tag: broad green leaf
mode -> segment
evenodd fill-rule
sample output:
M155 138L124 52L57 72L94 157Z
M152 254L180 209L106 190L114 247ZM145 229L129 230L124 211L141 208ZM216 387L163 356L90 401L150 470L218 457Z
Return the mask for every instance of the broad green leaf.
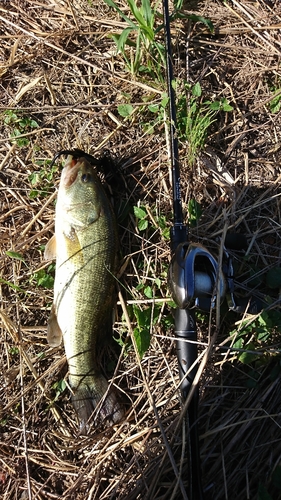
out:
M271 335L270 331L266 329L262 329L262 330L257 329L257 339L263 342L267 341L270 337Z
M141 219L138 224L138 229L141 231L145 231L147 229L148 225L148 221L145 219Z
M243 347L244 341L242 337L238 337L240 338L237 338L233 345L233 348L236 349L242 349Z
M161 101L161 105L164 109L166 107L169 101L169 97L166 95L164 95Z
M140 329L136 328L134 331L134 335L138 351L139 354L141 359L150 346L150 334L148 330L144 328L145 329Z
M129 104L120 104L117 109L120 116L124 117L128 117L133 111L133 106Z
M203 104L209 104L209 108L213 110L219 110L221 106L221 103L219 101L216 101L212 102L207 102Z
M137 321L138 327L141 328L146 326L147 327L150 323L150 310L148 309L143 310L138 307L139 306L134 305L133 307L133 311Z
M161 280L158 278L156 278L155 281L156 286L160 289L161 287Z
M150 104L152 105L148 105L148 109L153 113L155 113L159 112L159 105L157 104Z
M223 111L227 112L228 111L232 111L234 109L233 106L230 105L226 98L222 98L221 103L221 104Z
M32 172L34 173L30 174L28 178L33 186L35 186L40 180L40 174L37 172Z
M192 91L192 95L196 97L200 97L202 95L202 91L201 86L199 82L198 82L193 86Z
M222 109L224 109L222 110L226 112L230 111L233 111L234 108L229 104L223 104Z
M240 354L239 355L239 361L243 363L244 364L249 364L257 359L259 356L253 352L247 352L250 351L255 351L255 344L250 342L245 348L245 351Z
M272 99L269 104L270 111L273 113L275 113L279 112L281 105L281 95L278 95ZM281 89L276 89L276 92L280 92L281 90Z
M59 394L63 392L64 391L66 387L66 383L64 379L62 379L58 381L53 384L52 388L56 390Z
M134 209L134 213L135 217L139 218L137 219L142 219L146 217L147 215L146 211L143 209L139 207L135 206L132 208Z
M125 118L131 115L134 109L132 105L130 104L120 104L117 109L120 116L124 117Z
M146 288L145 286L144 292L145 296L150 299L154 298L153 297L153 292L151 286L147 286Z
M32 199L36 198L38 196L39 192L38 190L31 190L29 194L29 197Z
M155 130L154 124L145 123L147 124L143 124L143 128L145 133L149 135L153 134Z
M35 120L31 120L29 125L30 125L31 128L38 128L39 126L37 122Z
M54 285L54 278L43 269L41 269L33 275L31 279L36 281L37 285L48 289L52 289Z

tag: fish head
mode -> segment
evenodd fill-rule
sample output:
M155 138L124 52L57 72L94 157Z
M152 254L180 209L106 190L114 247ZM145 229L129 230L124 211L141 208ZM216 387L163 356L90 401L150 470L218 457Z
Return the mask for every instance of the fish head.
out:
M77 229L85 227L96 221L100 216L102 212L102 207L103 189L101 183L96 174L92 165L83 157L79 158L75 158L68 156L67 160L62 172L58 195L57 212L57 216L62 216L72 228Z

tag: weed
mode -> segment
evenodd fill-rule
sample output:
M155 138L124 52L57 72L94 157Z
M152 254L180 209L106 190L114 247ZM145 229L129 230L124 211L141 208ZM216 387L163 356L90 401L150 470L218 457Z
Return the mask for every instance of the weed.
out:
M162 41L158 41L158 35L163 29L162 18L162 14L158 13L159 0L156 3L154 7L152 7L150 0L141 0L141 4L139 8L135 0L128 0L128 4L130 9L133 20L124 14L117 4L112 0L103 0L111 7L126 21L127 26L120 35L111 35L116 44L117 52L122 54L127 68L133 75L142 74L147 74L156 81L163 83L162 68L166 65L165 52L165 47ZM201 16L195 14L185 15L180 12L183 4L182 0L177 1L179 2L174 2L174 11L170 19L185 18L189 19L194 23L198 22L203 23L213 33L214 27L211 21ZM156 24L156 19L162 20L158 27Z
M230 335L235 338L235 342L232 345L232 347L244 351L237 354L238 360L246 365L258 360L259 364L262 364L267 361L268 357L267 353L260 355L258 351L264 346L276 331L281 332L281 311L274 309L262 312L254 321L250 322L246 320L242 322L238 332L235 330L230 331Z
M162 125L163 123L166 119L166 108L168 104L169 100L167 93L163 92L161 96L161 100L160 103L150 104L146 106L147 110L153 115L153 119L146 122L141 123L142 126L144 130L147 134L151 134L154 133L157 126Z
M33 119L29 117L21 116L21 112L16 112L12 110L8 110L4 112L4 124L8 126L12 129L11 134L11 138L15 139L11 141L16 143L20 147L27 146L29 143L29 139L26 137L22 137L16 138L19 136L30 131L35 128L38 128L38 123Z
M139 231L143 231L147 229L148 225L148 221L147 219L148 215L146 209L141 207L134 206L133 208L135 217L138 219L137 228L138 226Z
M18 355L19 354L19 350L18 347L11 347L9 350L9 354L12 356Z
M269 106L271 113L278 113L281 107L281 95L278 95L270 101ZM280 90L281 92L281 89L277 89Z
M24 257L20 254L17 252L11 251L9 250L5 252L6 255L11 258L17 260L21 260L19 261L25 262Z
M6 285L14 290L24 294L26 293L30 293L28 292L27 292L17 285L16 285L11 282L4 279L0 277L0 283L2 283Z
M57 400L64 391L66 388L66 383L64 379L62 379L56 382L52 385L52 389L55 390L55 396L51 403L53 403Z
M138 221L137 226L139 231L145 231L146 229L150 229L154 232L160 230L162 236L165 240L169 240L170 236L170 226L165 215L159 214L156 208L152 208L150 220L151 220L151 224L149 226L149 219L148 208L143 206L137 207L139 206L133 206L134 214Z
M166 121L166 109L169 99L166 92L161 93L161 101L159 102L147 104L147 100L151 100L151 96L142 98L144 103L142 106L139 106L138 112L142 119L140 123L145 133L149 134L153 134L159 126L163 125L164 121ZM130 101L131 97L127 94L125 100L130 102L121 103L117 108L117 110L120 116L127 118L133 114L134 108Z
M127 341L125 339L124 341L125 328L120 334L119 332L117 333L115 332L113 336L113 340L123 349L123 353L124 357L128 356L128 353L130 349L128 346L129 345Z
M142 0L139 8L134 0L128 0L129 7L133 20L124 14L118 6L113 0L104 0L108 5L116 10L116 12L126 21L127 26L120 35L112 35L117 47L117 52L122 54L127 68L133 75L140 73L146 73L162 82L163 80L161 69L161 65L165 64L165 49L163 44L157 40L156 35L157 34L156 25L157 9L158 1L153 9L149 0Z
M128 103L126 104L120 104L117 109L120 116L124 117L125 118L129 117L133 112L134 109L132 105Z
M137 218L137 227L140 232L147 230L150 227L153 231L160 230L162 237L166 240L170 240L170 226L165 215L158 214L157 211L152 209L152 217L151 224L149 227L149 217L148 212L146 207L142 206L134 206L133 208L135 217ZM202 210L200 205L195 199L191 199L188 204L189 223L193 228L197 224L202 214Z
M167 222L167 219L165 215L161 215L161 214L155 216L159 228L161 232L162 237L167 241L170 239L170 226Z
M32 198L40 197L42 198L48 196L53 188L54 182L54 175L58 172L58 168L55 164L49 169L50 160L39 160L35 162L38 165L44 167L39 171L35 171L30 174L28 178L30 182L34 189L30 190L29 197Z
M142 310L142 309L134 304L133 309L135 319L136 317L137 325L133 331L137 346L139 354L141 359L150 346L150 340L151 336L150 333L151 325L152 317L151 319L152 311L152 307L150 306Z
M181 141L187 141L188 145L188 161L190 165L193 165L198 154L204 147L210 126L216 121L217 114L221 111L226 112L231 111L234 109L224 97L219 101L202 101L202 90L199 81L192 87L189 83L185 82L180 84L183 86L182 92L178 92L177 113L178 136ZM178 82L174 82L174 85L177 86Z
M195 199L191 199L188 204L189 223L193 228L197 224L202 214L202 210L200 205Z
M153 287L149 285L146 285L142 283L141 283L137 285L136 288L138 291L142 291L146 297L146 298L151 299L154 297L155 297L155 286ZM162 282L161 282L160 278L154 278L153 280L153 284L156 285L156 288L160 289L161 287Z
M43 287L48 289L52 289L54 285L54 278L53 276L55 268L55 264L53 263L48 266L47 270L43 269L41 269L33 274L30 280L31 284L35 282L37 286Z
M210 127L216 120L220 112L229 112L233 110L227 99L222 97L220 101L209 101L211 100L202 101L202 90L198 81L193 87L188 83L177 80L173 82L174 87L177 87L177 130L179 140L188 144L188 161L190 165L194 164L196 158L198 154L204 147ZM166 110L169 100L167 93L163 92L159 103L144 104L138 111L147 118L140 123L147 134L151 134L166 121ZM123 104L128 117L132 112L132 104Z
M275 95L275 97L269 102L268 107L270 111L270 112L275 114L279 112L281 107L281 94L277 95ZM278 94L281 90L280 85L280 81L278 81L274 84L270 84L269 87L270 91L274 94Z

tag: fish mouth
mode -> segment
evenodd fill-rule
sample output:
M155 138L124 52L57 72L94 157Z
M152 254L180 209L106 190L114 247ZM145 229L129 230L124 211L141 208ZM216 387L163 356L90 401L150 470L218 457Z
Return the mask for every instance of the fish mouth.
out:
M75 158L69 155L67 158L66 163L63 170L62 179L63 184L65 188L69 188L75 181L77 178L78 173L84 163L84 158Z

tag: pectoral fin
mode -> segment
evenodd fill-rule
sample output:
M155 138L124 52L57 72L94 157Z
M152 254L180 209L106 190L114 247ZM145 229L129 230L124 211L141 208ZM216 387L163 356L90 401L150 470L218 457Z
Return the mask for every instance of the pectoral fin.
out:
M60 345L62 340L62 332L59 326L57 319L57 317L54 304L53 303L51 310L50 316L48 321L47 330L47 338L48 344L52 347L56 347Z
M54 260L56 257L57 250L56 241L56 237L57 236L53 235L46 245L44 255L45 260Z

